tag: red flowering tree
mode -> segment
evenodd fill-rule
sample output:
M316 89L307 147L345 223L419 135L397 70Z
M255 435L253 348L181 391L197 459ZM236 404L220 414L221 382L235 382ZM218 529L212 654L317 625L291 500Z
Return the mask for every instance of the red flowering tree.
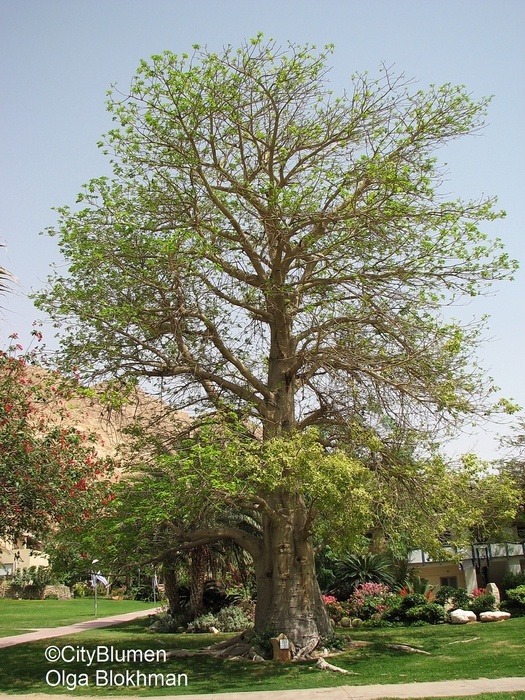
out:
M0 351L0 538L13 540L27 533L40 537L53 532L62 521L72 525L91 516L96 505L110 499L112 460L98 458L93 442L93 436L88 436L67 424L67 404L74 394L74 387L57 374L49 373L35 365L36 354L21 355L22 347L17 344L11 346L8 352ZM11 337L16 343L16 334ZM39 339L40 333L34 332Z

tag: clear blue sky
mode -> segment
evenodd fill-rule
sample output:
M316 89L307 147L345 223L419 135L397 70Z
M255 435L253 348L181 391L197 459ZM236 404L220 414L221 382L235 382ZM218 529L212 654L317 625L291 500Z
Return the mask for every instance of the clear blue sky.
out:
M125 91L141 59L167 49L177 52L188 51L195 42L217 50L226 44L237 45L261 31L280 42L335 43L331 78L336 91L344 87L353 71L377 72L381 61L419 80L422 89L431 83L464 83L475 98L494 94L484 134L452 144L438 154L450 167L449 191L455 196L472 197L495 193L508 217L487 227L488 235L502 238L510 255L523 263L514 283L502 283L493 297L482 299L459 311L463 318L490 313L489 339L480 354L481 361L502 389L502 396L513 397L525 407L525 372L522 349L525 342L525 136L525 2L521 0L287 0L259 2L225 0L0 0L0 241L7 244L7 252L0 252L0 263L19 277L18 295L0 301L7 309L0 323L0 346L14 330L26 341L33 320L40 316L24 294L43 285L51 262L60 262L55 240L37 234L55 222L54 206L73 205L80 187L92 177L110 173L109 165L95 144L111 124L104 107L106 90L115 82ZM461 440L460 449L476 448L484 458L494 456L492 437L480 433L474 438ZM52 346L52 328L44 331Z

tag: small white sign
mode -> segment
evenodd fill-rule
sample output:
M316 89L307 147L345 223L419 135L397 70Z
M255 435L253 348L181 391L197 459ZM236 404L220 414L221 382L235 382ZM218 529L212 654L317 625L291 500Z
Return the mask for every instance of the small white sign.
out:
M279 646L281 650L285 649L289 649L289 640L287 639L280 639L279 642Z

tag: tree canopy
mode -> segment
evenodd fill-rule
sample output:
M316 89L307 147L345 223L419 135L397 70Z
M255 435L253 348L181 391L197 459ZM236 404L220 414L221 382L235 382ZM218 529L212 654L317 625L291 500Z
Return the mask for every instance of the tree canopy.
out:
M173 538L182 547L226 537L243 542L254 558L258 584L258 629L276 621L299 645L330 628L315 581L311 535L315 516L365 523L372 512L366 480L413 484L418 494L433 470L443 476L446 470L430 457L410 456L416 437L435 435L441 424L456 425L471 414L486 412L491 388L472 359L480 327L443 319L441 307L483 293L493 281L510 277L515 266L496 241L490 242L479 226L498 217L493 199L451 200L443 195L444 174L434 152L451 140L480 130L489 100L473 101L464 88L447 85L417 91L410 80L383 67L378 78L354 74L349 91L335 96L328 85L328 53L291 44L283 49L259 36L237 49L229 47L217 55L195 45L193 56L164 53L141 63L127 95L111 92L108 107L116 124L99 146L112 157L114 176L92 180L79 196L80 210L61 209L56 231L69 271L55 276L36 301L61 327L63 361L80 366L87 376L124 380L143 378L177 409L192 406L198 417L232 411L251 435L251 448L234 440L210 460L210 434L187 460L175 442L161 464L170 464L177 483L187 480L199 500L206 484L226 499L260 514L263 535L253 539L239 528L211 526L193 532L174 522ZM396 435L409 436L407 449L400 447ZM205 469L195 458L207 458ZM347 489L346 510L340 504Z
M11 353L0 351L0 538L14 541L28 534L41 538L54 532L63 521L70 527L78 527L81 522L96 516L95 511L110 495L107 480L113 470L111 460L98 458L91 436L82 433L68 423L68 403L72 396L72 387L59 376L34 365L34 357L31 353L24 355L14 354L23 347L16 343Z

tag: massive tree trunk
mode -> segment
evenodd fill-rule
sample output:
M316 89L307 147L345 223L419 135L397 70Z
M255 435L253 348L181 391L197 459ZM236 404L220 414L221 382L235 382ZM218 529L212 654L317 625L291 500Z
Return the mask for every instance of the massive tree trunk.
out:
M304 530L303 508L299 507L293 511L288 510L285 517L274 519L264 517L264 534L260 556L254 561L257 581L257 599L255 625L257 631L262 632L267 628L272 628L278 633L284 633L298 647L304 647L311 641L330 634L332 630L330 621L323 602L321 593L315 574L314 552L310 537Z

